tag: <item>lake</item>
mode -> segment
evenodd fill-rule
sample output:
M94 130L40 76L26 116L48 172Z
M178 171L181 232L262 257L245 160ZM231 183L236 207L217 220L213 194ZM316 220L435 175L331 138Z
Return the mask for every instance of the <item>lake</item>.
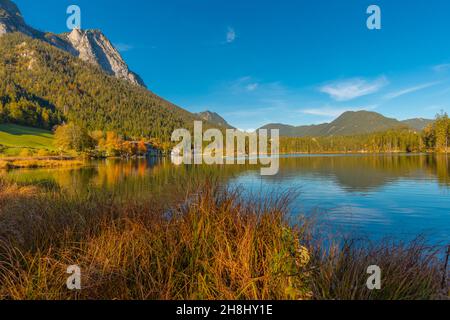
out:
M445 155L394 154L396 155L302 155L282 156L280 160L280 170L277 176L260 176L259 167L246 165L218 166L174 166L169 159L108 160L91 162L88 166L81 168L43 169L29 169L6 171L0 171L0 175L5 175L18 181L49 182L69 192L83 192L91 187L106 190L130 197L138 197L147 193L165 192L170 186L181 181L180 177L201 177L213 174L219 175L224 184L241 187L243 193L262 198L271 197L293 190L298 194L291 206L292 217L301 214L314 216L324 230L342 234L360 235L376 240L386 236L392 236L399 239L411 239L420 234L426 235L433 243L448 244L450 240L450 157Z

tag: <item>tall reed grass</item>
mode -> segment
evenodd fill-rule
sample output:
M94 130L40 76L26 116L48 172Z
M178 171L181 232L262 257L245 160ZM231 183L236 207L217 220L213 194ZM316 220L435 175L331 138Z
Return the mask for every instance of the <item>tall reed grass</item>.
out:
M325 247L315 240L312 228L307 222L292 223L289 218L288 207L293 194L288 193L281 197L260 202L242 196L241 190L223 188L212 180L185 183L162 196L137 199L103 191L89 190L79 194L65 194L61 189L19 185L0 180L0 299L287 299L435 299L448 297L448 284L442 287L443 264L437 253L416 244L406 245L388 244L369 246L350 243ZM383 290L373 292L364 287L367 265L378 264L384 271ZM71 265L78 265L82 272L82 291L69 291L66 286L66 268Z

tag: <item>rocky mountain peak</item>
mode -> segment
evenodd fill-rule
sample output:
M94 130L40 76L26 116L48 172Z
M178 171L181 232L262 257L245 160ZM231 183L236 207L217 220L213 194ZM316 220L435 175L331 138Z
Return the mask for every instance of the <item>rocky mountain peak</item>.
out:
M81 29L74 28L68 35L68 38L72 44L77 43L77 44L81 42L83 35L83 33Z
M0 36L6 33L15 32L21 32L27 35L32 36L34 35L35 32L36 31L26 25L23 17L19 9L16 4L9 0L0 0Z
M103 33L98 30L88 30L74 29L69 33L62 35L63 39L67 41L73 49L78 57L83 60L99 66L109 74L114 75L120 79L124 79L134 84L138 85L145 86L143 82L138 75L130 71L127 65L117 50Z
M105 35L100 30L87 30L75 29L70 32L59 35L50 33L44 33L34 29L26 24L22 15L16 4L9 0L0 0L0 36L6 33L16 32L20 32L27 35L47 42L83 60L95 65L99 66L107 73L121 79L124 79L136 85L145 86L141 78L130 70L118 51L114 47Z

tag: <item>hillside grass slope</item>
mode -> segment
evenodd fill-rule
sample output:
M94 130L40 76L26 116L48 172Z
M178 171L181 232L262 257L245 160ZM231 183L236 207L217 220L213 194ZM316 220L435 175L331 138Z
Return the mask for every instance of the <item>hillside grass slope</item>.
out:
M12 124L0 124L0 146L6 147L8 149L18 149L23 148L36 149L55 150L53 142L54 139L51 131L36 128L28 127Z

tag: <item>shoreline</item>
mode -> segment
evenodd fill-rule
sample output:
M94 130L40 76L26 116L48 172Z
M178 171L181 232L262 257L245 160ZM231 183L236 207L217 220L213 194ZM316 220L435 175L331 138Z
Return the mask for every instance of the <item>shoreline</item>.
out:
M0 158L0 169L10 169L33 168L59 167L74 166L82 166L87 162L80 157L68 156L47 156L45 157L10 157ZM277 156L325 156L336 155L336 156L343 155L371 155L373 156L380 155L441 155L450 154L442 152L443 153L433 152L405 152L398 151L394 152L316 152L312 153L302 152L295 152L277 153ZM169 158L172 156L165 154L159 156L143 157L133 157L129 158L113 157L92 158L89 160L103 160L107 159L122 160L147 159L154 158ZM271 156L271 154L263 153L264 154L244 155L235 156L238 158L244 158L248 159L253 157L262 156ZM223 160L227 158L227 156L223 156Z
M84 165L85 161L79 159L74 157L47 157L23 158L16 157L12 158L0 158L0 169L8 170L12 169L43 168L69 167L76 167Z

